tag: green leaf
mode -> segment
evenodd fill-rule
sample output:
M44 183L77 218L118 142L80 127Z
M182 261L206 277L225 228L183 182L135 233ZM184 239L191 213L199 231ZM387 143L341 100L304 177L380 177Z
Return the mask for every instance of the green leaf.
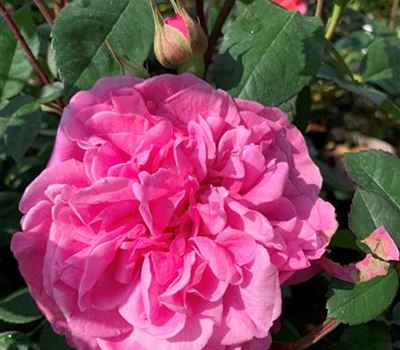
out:
M245 7L235 21L231 24L223 37L219 53L215 61L214 74L215 80L218 86L230 92L233 96L254 100L266 105L279 105L289 99L303 88L317 73L322 59L323 49L323 33L322 24L319 18L302 16L296 12L287 11L265 0L257 0Z
M40 99L39 97L39 102L44 103L50 102L55 100L61 97L63 93L64 85L60 82L55 82L51 84L44 86L41 92Z
M400 175L400 160L394 155L381 151L372 150L371 151L356 153L349 153L345 154L346 166L349 175L357 184L361 189L378 194L387 200L398 210L400 210Z
M55 54L54 49L52 45L49 45L47 53L47 63L50 71L54 77L58 77L58 72L57 65L55 59Z
M51 327L48 323L42 328L41 334L39 340L39 346L41 350L73 350L66 343L63 336L61 336L55 333Z
M8 120L4 136L4 141L7 152L16 162L19 162L31 145L41 127L41 114L39 106L35 101L24 105L16 110Z
M279 105L279 108L284 112L285 112L289 120L289 121L293 122L294 117L296 113L297 96L293 96L293 97Z
M392 350L392 342L390 332L387 326L381 323L374 322L368 324L355 326L347 329L341 337L339 343L334 346L331 350Z
M400 40L395 37L388 37L386 38L381 38L374 40L368 48L368 51L363 62L365 69L362 74L365 81L377 84L380 87L391 94L396 96L400 95L400 82L399 78L400 72Z
M29 340L27 336L23 333L21 332L12 331L8 332L0 333L0 349L3 350L29 350Z
M349 222L349 227L357 237L359 241L364 239L380 226L384 225L396 243L400 246L400 211L395 208L391 203L384 198L374 193L365 191L361 189L357 189L353 199ZM364 250L368 252L370 251L363 245L359 246Z
M370 100L387 113L397 118L400 118L400 107L395 104L382 92L377 90L372 87L362 83L351 81L344 76L343 72L339 72L339 70L332 66L326 63L323 63L318 73L318 77L325 80L332 81L341 88L345 90L366 98Z
M106 45L108 49L115 61L119 64L122 75L128 75L143 79L149 78L149 74L147 70L141 65L136 64L135 62L131 62L127 60L116 52L106 40Z
M4 101L6 102L5 104L1 106L0 113L0 117L8 118L9 117L14 113L21 107L26 104L30 103L34 101L33 97L28 95L21 95L15 97L10 100Z
M297 96L296 103L296 112L293 123L303 133L305 133L309 122L309 117L311 113L311 94L310 87L307 86L301 90Z
M363 53L365 48L373 41L373 37L370 36L370 34L362 29L350 32L346 32L346 35L344 35L334 42L334 46L340 53L344 57L347 64L354 66L358 66L365 55Z
M31 322L39 319L43 317L29 293L28 289L24 288L10 295L4 299L0 301L0 320L10 323L18 324L22 324Z
M12 33L4 21L0 21L0 26L0 100L9 98L19 93L23 88L32 73L32 68L26 57L21 45L17 42ZM31 10L27 6L15 13L13 17L24 38L35 56L39 53L39 40L33 20L33 15Z
M333 294L329 299L327 304L328 312L328 318L335 318L347 324L353 325L367 322L375 318L388 308L392 302L397 292L398 284L398 278L395 270L391 270L388 275L382 277L378 277L366 282L355 285L340 281L335 280L332 289Z
M92 1L77 0L64 9L57 17L53 33L53 45L57 65L68 94L78 89L86 89L91 87L96 80L102 77L120 74L118 65L114 60L105 45L106 40L120 54L131 61L140 63L145 60L151 47L153 39L153 21L148 0L90 0Z

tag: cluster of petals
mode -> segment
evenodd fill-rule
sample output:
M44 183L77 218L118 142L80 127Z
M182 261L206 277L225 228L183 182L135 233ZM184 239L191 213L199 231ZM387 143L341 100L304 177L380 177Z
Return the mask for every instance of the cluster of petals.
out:
M275 3L289 10L294 11L299 11L302 15L306 14L308 7L308 5L306 0L273 0Z
M65 109L50 162L46 168L27 189L20 203L20 209L24 214L21 231L13 235L12 250L33 296L55 330L66 336L70 344L80 350L234 350L267 349L270 343L270 330L281 311L280 286L296 272L309 267L311 261L321 257L337 224L332 206L319 198L321 175L311 160L301 133L290 124L285 114L277 108L267 108L257 103L233 98L189 74L177 75L162 75L144 81L125 76L100 79L91 90L78 92Z

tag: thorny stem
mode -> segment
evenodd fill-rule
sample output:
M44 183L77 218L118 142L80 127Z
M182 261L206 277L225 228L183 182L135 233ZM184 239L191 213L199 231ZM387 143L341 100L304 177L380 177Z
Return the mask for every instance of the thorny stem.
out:
M204 0L196 0L196 13L199 20L201 26L206 34L208 34L207 24L205 16L204 7Z
M42 82L46 85L50 84L50 82L43 70L34 56L28 45L17 26L4 5L0 2L0 14L4 19L15 37L17 41L21 44L28 59L33 67L37 73Z
M52 25L53 27L54 21L54 17L51 11L45 2L46 1L40 0L33 0L35 4L38 8L44 18L51 28Z
M211 63L211 58L215 48L217 42L221 34L221 30L233 7L235 3L235 0L225 0L223 6L216 19L215 23L209 36L208 43L208 47L207 51L205 55L205 61L207 65Z
M391 5L390 17L388 23L388 28L391 30L395 30L396 28L396 20L399 7L399 0L393 0L392 7Z
M336 319L327 319L322 325L302 338L294 342L288 343L273 343L270 350L303 350L315 344L324 337L331 332L338 326L342 323Z
M317 0L315 15L315 16L320 17L321 17L324 4L324 0Z

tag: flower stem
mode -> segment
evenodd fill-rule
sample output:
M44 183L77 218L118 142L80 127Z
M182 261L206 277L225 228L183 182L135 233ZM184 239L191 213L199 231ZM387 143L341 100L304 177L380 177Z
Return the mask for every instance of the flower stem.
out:
M35 4L38 8L44 18L51 28L52 25L53 27L54 21L54 17L51 11L47 5L43 0L33 0Z
M46 85L50 84L50 82L43 70L34 56L28 45L17 26L4 5L0 2L0 15L2 16L12 32L17 41L20 43L28 59L33 67L37 73L42 82Z
M350 0L335 0L332 14L328 22L327 27L325 33L325 37L328 41L331 39L335 31L340 19L344 9L349 1Z
M315 16L320 17L321 17L324 4L324 0L317 0L315 15Z
M322 325L302 338L297 341L289 343L273 343L270 350L303 350L315 344L324 337L331 332L338 326L342 323L336 319L327 319Z
M221 31L224 24L235 4L235 0L225 0L225 1L217 17L214 25L208 39L208 47L207 51L205 55L205 61L208 66L211 62L211 58L218 40L221 35Z

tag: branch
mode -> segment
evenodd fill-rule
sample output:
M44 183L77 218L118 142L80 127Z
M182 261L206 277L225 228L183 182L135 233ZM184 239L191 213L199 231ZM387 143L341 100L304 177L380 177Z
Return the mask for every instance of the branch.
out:
M393 1L390 13L390 17L388 23L388 28L391 30L395 30L396 28L396 20L398 12L399 6L399 0L393 0Z
M322 326L319 327L302 338L297 341L289 343L273 343L270 350L303 350L315 344L324 337L331 332L338 326L342 323L336 319L327 319Z
M27 43L23 37L20 31L4 5L0 2L0 14L4 19L17 41L21 44L28 59L38 75L42 82L47 86L50 82L43 70L34 56Z
M53 15L51 11L47 5L43 0L33 0L35 4L38 8L44 18L49 25L51 27L52 27L54 23L54 19Z
M206 34L208 34L207 23L205 16L204 9L204 0L196 0L196 13L202 28Z
M315 15L315 16L320 17L321 17L324 4L324 0L317 0Z
M211 63L211 58L218 40L221 35L221 31L223 26L231 11L235 3L235 0L225 0L225 1L221 10L219 13L209 37L208 42L208 49L205 56L205 60L207 65Z

